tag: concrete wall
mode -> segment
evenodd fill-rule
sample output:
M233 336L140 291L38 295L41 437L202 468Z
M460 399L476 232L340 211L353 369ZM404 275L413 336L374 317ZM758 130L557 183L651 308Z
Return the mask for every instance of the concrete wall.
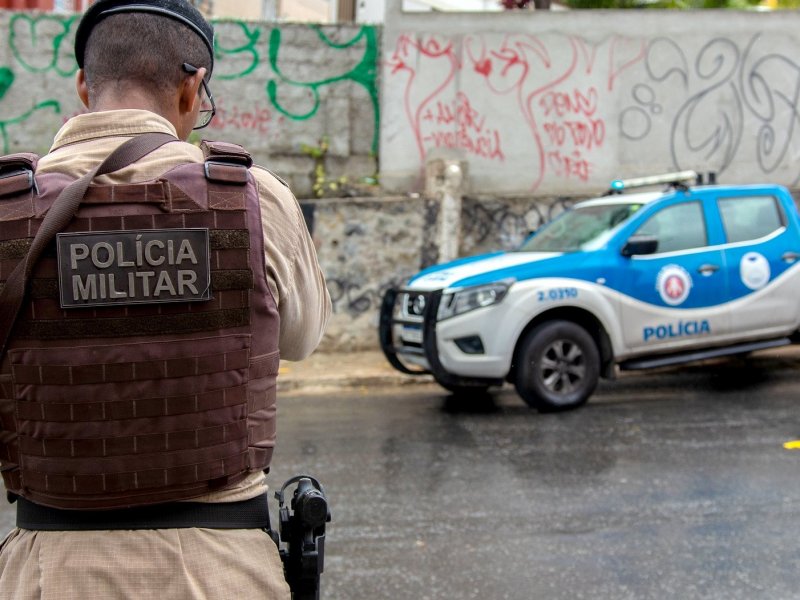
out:
M326 276L333 303L333 312L320 351L368 349L378 347L377 326L382 297L388 288L402 286L409 277L421 269L441 261L449 244L439 238L446 216L441 197L432 192L429 197L417 196L390 197L379 199L351 199L304 201L302 205L312 231L321 265ZM561 212L576 199L567 197L530 198L465 197L461 204L458 255L467 255L516 247L533 231Z
M374 175L377 165L379 113L377 71L380 29L370 25L345 26L274 25L236 20L216 22L218 49L212 89L218 101L218 114L210 127L201 133L209 139L223 139L245 145L259 162L282 174L300 197L310 195L315 162L303 149L303 145L317 146L325 135L331 140L325 160L326 176L332 180L346 173L352 179ZM73 87L76 70L73 48L78 16L0 11L0 152L5 153L25 150L46 153L54 134L66 119L82 110Z
M333 315L320 349L324 351L337 349L348 350L378 347L378 313L383 295L388 288L402 285L408 277L422 267L435 263L438 259L435 235L439 218L438 202L420 197L391 197L379 199L325 200L302 202L304 211L311 227L321 265L326 277L333 304Z
M490 13L479 15L401 13L396 0L388 8L384 39L381 145L382 183L390 190L420 189L426 160L436 158L468 160L474 194L572 194L602 190L615 178L681 169L712 170L725 182L772 181L794 186L800 178L800 123L798 105L800 90L800 12L759 13L731 11L601 11Z
M655 11L445 15L400 13L398 0L389 4L384 31L372 26L317 27L230 21L217 22L219 57L212 87L220 102L220 115L205 136L247 145L257 159L287 179L300 198L310 194L315 161L301 150L327 136L331 143L324 162L327 177L373 175L380 143L381 180L390 192L422 192L427 161L439 158L463 161L467 193L455 207L460 213L457 250L460 255L511 247L578 198L603 189L615 177L688 168L718 171L721 181L775 181L795 186L800 178L797 158L800 153L800 46L797 11L766 14L727 12L666 13ZM309 201L304 204L334 302L334 315L323 349L376 347L377 310L384 290L453 251L443 236L442 195L430 194L428 198L406 195L378 199ZM72 47L77 17L0 12L0 151L46 151L56 129L79 109L74 90L75 65Z

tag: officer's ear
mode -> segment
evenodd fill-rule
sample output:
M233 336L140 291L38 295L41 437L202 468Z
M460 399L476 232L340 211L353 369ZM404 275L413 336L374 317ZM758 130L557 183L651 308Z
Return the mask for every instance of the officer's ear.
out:
M199 111L199 105L202 101L199 94L203 78L208 70L201 68L194 73L189 74L188 76L183 78L179 91L178 99L179 105L179 110L182 115L193 112L197 105Z
M88 87L86 81L85 73L83 69L79 69L76 76L76 87L79 98L83 104L88 110L89 107L89 96Z

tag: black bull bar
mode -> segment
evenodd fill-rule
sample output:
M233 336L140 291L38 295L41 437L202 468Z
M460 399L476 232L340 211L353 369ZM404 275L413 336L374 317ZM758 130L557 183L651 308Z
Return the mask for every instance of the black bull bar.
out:
M381 348L388 361L396 370L411 375L432 374L437 382L444 387L482 386L501 383L502 381L491 379L455 375L447 371L440 361L436 328L438 311L442 298L442 290L422 291L403 288L387 290L384 295L380 311L379 328L379 336ZM395 310L397 299L402 294L412 294L417 297L421 296L425 299L424 308L421 315L416 318L395 317ZM410 345L394 339L394 329L395 325L408 325L421 328L422 338L420 345ZM421 356L426 360L429 368L412 369L402 362L399 357L403 354Z

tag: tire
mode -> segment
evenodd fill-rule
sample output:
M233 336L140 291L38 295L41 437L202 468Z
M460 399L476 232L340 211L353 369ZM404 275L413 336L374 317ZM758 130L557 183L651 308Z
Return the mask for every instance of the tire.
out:
M571 321L549 321L534 327L523 339L518 349L516 372L514 382L517 392L529 406L543 412L553 412L574 409L584 404L596 388L599 379L600 363L599 352L595 341L585 329Z

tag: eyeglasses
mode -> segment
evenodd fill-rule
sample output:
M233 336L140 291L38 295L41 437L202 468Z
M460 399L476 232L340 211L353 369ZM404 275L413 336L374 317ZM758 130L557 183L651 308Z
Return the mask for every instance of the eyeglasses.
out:
M206 98L201 105L197 124L192 128L197 131L207 126L213 118L216 112L216 108L213 96L205 80L204 78L201 81ZM200 70L188 63L183 63L182 68L184 72L191 74L197 73Z

